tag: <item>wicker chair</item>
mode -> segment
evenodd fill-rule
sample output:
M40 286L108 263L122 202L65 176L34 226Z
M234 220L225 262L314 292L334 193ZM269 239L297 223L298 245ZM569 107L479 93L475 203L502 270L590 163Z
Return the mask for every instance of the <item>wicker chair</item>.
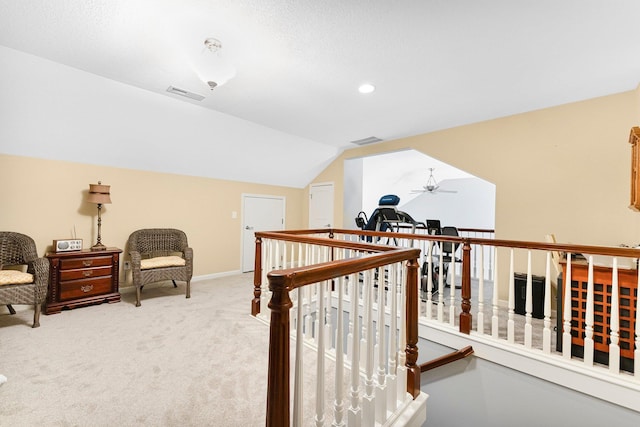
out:
M11 266L27 266L26 273L32 275L30 283L22 283L26 280L16 280L17 283L13 283L8 279L9 283L0 285L0 305L6 305L12 315L16 313L11 304L23 304L34 305L34 316L33 329L40 326L39 320L41 311L41 306L47 296L49 268L49 262L45 257L38 258L34 239L26 235L14 232L0 232L0 268ZM9 273L9 269L3 273ZM23 273L21 278L26 277Z
M140 306L140 299L141 291L145 284L172 279L175 288L177 286L175 280L186 282L186 298L190 298L190 283L193 272L193 250L189 247L186 234L182 230L172 229L157 228L153 229L143 229L135 231L128 238L128 248L131 259L131 266L133 283L136 288L136 307Z

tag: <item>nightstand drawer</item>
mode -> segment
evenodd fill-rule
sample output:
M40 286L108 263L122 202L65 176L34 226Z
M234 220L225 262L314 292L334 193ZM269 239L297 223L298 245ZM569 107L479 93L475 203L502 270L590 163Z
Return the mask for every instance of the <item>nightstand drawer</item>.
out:
M75 280L66 282L60 282L60 299L65 300L82 297L97 295L107 293L110 291L112 283L111 275L106 277L103 277L91 279Z
M60 262L60 270L84 269L88 268L104 266L112 266L112 256L95 256L93 257L89 257L73 259L62 259Z
M84 269L66 270L62 270L60 273L60 282L65 281L72 280L93 278L106 276L110 276L112 272L112 266L104 266L106 267L88 268Z

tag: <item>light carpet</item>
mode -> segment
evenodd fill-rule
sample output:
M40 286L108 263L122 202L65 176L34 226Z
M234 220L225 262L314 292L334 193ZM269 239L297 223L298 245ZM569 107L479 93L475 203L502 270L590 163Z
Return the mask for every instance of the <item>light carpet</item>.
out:
M25 306L17 306L18 314L11 316L5 307L0 307L0 373L8 378L0 388L0 425L23 426L263 426L265 421L268 348L268 328L250 316L250 302L253 292L252 273L192 283L192 298L185 299L183 282L175 290L170 282L144 288L141 307L135 308L135 293L122 293L122 302L83 307L53 315L41 315L41 328L31 329L33 311Z

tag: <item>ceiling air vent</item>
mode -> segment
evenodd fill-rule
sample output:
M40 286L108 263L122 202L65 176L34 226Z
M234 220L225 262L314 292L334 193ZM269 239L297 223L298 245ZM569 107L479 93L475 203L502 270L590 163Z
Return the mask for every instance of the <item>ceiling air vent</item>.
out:
M202 101L205 97L194 93L171 86L167 87L167 92L186 97L199 101Z
M361 146L379 142L383 141L383 140L377 137L372 136L363 139L352 141L350 142L353 144Z

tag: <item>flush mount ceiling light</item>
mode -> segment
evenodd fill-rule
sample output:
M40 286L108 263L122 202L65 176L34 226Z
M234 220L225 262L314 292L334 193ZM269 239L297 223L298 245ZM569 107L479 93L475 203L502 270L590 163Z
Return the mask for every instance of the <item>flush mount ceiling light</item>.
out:
M222 55L222 43L217 38L207 38L204 42L205 49L202 54L202 59L199 74L203 81L208 85L211 90L226 83L236 75L236 68Z
M365 94L371 93L375 91L375 86L369 83L364 83L366 84L362 84L358 89L360 93Z

